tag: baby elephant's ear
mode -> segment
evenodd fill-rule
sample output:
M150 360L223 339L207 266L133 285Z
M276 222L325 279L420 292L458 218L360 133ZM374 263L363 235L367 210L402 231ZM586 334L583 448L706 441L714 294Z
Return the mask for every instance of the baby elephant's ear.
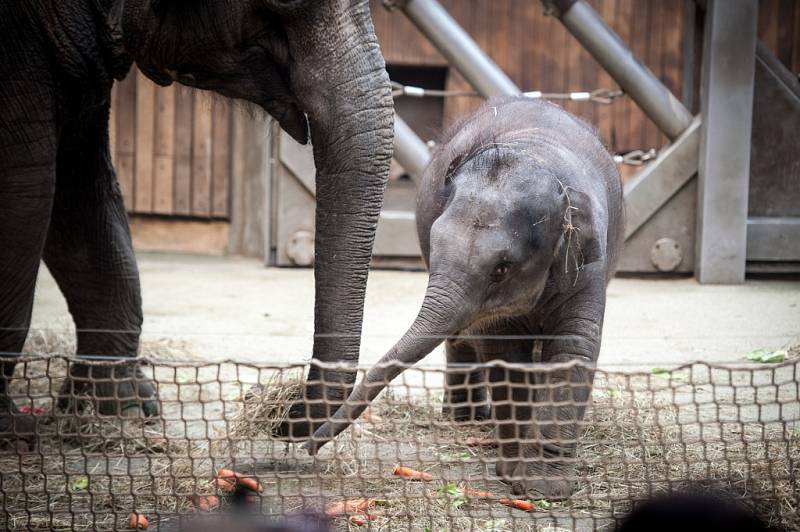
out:
M555 265L575 282L580 275L580 271L584 266L602 259L601 246L595 223L595 208L589 196L585 193L570 187L565 187L563 195L564 203L564 214L562 222L562 233L561 244L558 257L560 264Z

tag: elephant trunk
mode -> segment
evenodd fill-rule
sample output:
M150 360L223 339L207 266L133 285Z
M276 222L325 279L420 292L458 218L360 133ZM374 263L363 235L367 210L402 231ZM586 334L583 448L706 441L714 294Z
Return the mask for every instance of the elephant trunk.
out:
M324 16L329 4L321 4L312 11L321 15L303 20L302 27L293 25L289 43L299 44L292 55L308 54L302 61L301 71L293 79L294 88L308 114L316 168L315 291L315 334L312 365L309 371L305 393L306 404L298 403L292 409L290 417L313 421L327 418L342 402L355 381L359 355L366 284L376 229L393 150L393 103L389 81L365 0L340 0L329 5L351 4L349 9L339 9L331 16ZM289 436L303 438L314 432L310 425L299 420L289 430ZM321 38L324 42L308 43L309 35ZM327 369L330 363L340 364L338 368Z
M310 454L316 454L319 448L334 438L351 424L392 380L402 373L407 367L421 360L440 344L446 338L454 335L469 325L474 313L459 284L446 277L439 275L432 275L429 280L427 291L421 308L415 320L403 336L365 375L349 396L346 402L319 428L305 445Z

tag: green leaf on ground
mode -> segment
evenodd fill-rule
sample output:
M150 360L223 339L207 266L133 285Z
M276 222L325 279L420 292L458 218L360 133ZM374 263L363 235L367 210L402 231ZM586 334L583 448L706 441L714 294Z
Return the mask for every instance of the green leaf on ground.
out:
M441 497L447 500L449 505L453 510L457 510L464 506L467 502L466 498L463 491L456 484L451 482L440 488L438 492Z
M82 476L83 477L78 477L74 479L72 483L72 487L73 491L83 490L87 489L89 485L89 481L88 477Z
M786 349L772 350L764 348L759 348L752 351L746 355L748 360L759 363L773 363L782 362L786 359L787 353Z
M534 501L535 504L537 508L539 508L543 510L547 510L552 508L552 504L550 501L546 500L542 499L544 500L538 500Z
M651 373L655 376L661 377L666 379L679 380L683 381L688 379L688 375L681 373L676 373L669 369L657 367L651 369Z

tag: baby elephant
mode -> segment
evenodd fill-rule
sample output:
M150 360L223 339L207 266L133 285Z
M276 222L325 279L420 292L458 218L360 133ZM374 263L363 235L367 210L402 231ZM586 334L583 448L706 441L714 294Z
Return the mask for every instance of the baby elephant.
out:
M373 367L334 416L305 444L311 453L346 428L394 377L409 365L421 360L446 337L447 373L446 412L462 421L488 417L486 377L491 395L491 417L496 422L500 453L496 468L499 476L510 483L515 494L533 491L547 498L567 497L572 491L571 473L581 422L590 397L593 370L600 348L607 285L620 253L624 224L620 177L611 157L592 128L556 105L520 97L491 101L454 128L436 154L421 180L416 212L420 245L430 273L426 295L416 320L398 343ZM496 361L487 372L474 365Z

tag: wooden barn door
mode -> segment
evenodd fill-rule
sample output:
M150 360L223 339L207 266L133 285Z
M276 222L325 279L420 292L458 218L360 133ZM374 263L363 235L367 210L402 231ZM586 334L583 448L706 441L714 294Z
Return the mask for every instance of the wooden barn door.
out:
M229 104L210 97L208 93L179 86L158 87L135 68L124 81L115 84L112 96L112 108L110 125L111 151L129 213L226 220L230 217L232 150L232 113Z

